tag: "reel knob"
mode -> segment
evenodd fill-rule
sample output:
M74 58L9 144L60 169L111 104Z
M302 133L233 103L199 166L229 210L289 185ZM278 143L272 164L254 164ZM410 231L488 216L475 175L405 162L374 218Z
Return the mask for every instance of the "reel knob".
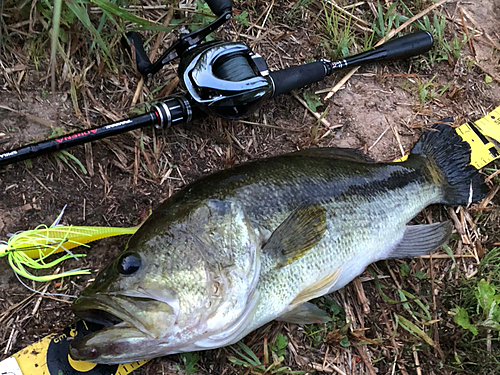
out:
M253 53L245 43L239 42L223 42L217 41L204 44L187 51L183 56L179 65L179 75L183 81L189 94L202 110L208 113L231 119L242 117L253 111L264 100L272 95L273 85L266 63L260 55Z

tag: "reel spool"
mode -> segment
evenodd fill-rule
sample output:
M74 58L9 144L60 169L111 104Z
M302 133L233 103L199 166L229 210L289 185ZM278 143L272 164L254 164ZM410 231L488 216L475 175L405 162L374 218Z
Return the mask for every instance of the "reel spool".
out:
M269 75L267 65L261 56L253 53L245 43L239 42L226 42L214 41L193 48L184 54L179 64L179 74L192 98L204 112L231 119L239 118L255 110L261 102L273 94L273 83Z

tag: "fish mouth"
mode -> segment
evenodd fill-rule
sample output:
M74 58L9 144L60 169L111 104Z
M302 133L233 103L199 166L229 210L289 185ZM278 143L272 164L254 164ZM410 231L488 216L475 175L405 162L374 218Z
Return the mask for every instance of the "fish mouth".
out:
M109 329L115 326L126 327L132 327L137 329L147 335L151 334L142 322L133 316L130 302L124 298L116 295L98 294L90 297L82 296L74 301L72 308L75 315L83 320L102 325ZM135 297L134 300L139 300L143 303L151 302L155 302L155 299L145 298L141 298Z
M127 353L138 350L133 343L138 342L144 345L153 340L155 335L148 328L147 321L143 321L139 318L134 317L134 311L137 311L136 305L144 306L145 304L156 303L154 299L101 294L90 296L82 296L75 300L72 309L76 316L86 321L99 324L104 327L71 341L70 354L73 359L99 363L113 364L127 361Z
M76 316L84 320L102 325L102 328L72 341L70 348L70 355L75 360L82 360L97 363L113 364L150 358L159 342L164 343L166 337L176 321L178 304L173 294L142 288L117 292L95 293L84 293L73 302L72 309Z
M124 321L115 315L104 310L96 309L89 309L85 310L75 311L75 314L80 318L85 321L98 324L107 327L111 327Z

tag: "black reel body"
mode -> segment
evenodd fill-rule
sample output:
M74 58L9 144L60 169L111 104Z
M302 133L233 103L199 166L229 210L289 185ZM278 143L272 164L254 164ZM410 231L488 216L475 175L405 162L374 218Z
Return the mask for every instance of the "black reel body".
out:
M204 112L231 119L239 118L253 112L260 104L264 100L272 96L273 90L273 82L269 76L267 65L261 56L252 52L244 42L229 42L215 41L196 46L184 53L179 64L179 76L193 100Z

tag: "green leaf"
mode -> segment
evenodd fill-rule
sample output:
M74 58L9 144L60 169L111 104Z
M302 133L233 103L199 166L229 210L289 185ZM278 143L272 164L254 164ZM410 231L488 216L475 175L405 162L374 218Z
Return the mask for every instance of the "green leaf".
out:
M276 338L276 345L278 349L282 349L286 348L287 344L288 344L288 340L287 340L286 336L282 335L283 334L278 334Z
M115 4L112 3L106 0L91 0L89 1L97 6L106 13L114 15L118 17L123 20L131 22L136 23L143 26L149 26L153 23L149 21L136 16L125 9L121 8Z
M250 348L243 343L241 342L237 342L238 346L248 355L245 355L237 351L233 348L233 350L249 363L254 366L258 366L262 364L260 360Z
M423 302L414 295L407 291L398 289L400 293L404 294L406 297L412 299L412 302L416 303L425 314L426 318L430 321L432 318L430 313L428 309L423 303Z
M318 107L323 105L318 96L313 93L308 92L304 92L303 95L303 97L306 102L308 106L312 111L316 112L317 108Z
M340 314L340 313L344 313L344 309L332 298L328 298L328 297L325 299L325 303L329 310L332 315L332 316L336 316Z
M84 174L87 174L87 171L83 164L81 163L79 159L65 150L61 150L60 153L67 156L68 157L74 161L80 168ZM68 162L65 159L66 163Z
M455 314L454 319L455 323L457 324L463 328L470 331L471 332L475 335L478 333L477 328L473 326L470 322L469 317L467 312L464 308L458 307L456 308L451 310L452 315L453 313Z
M485 82L486 84L490 84L492 81L492 77L491 77L488 75L486 75L485 78Z
M286 347L288 343L287 337L282 334L278 334L276 338L275 345L271 345L271 350L279 357L286 355Z
M185 371L188 375L196 373L199 370L195 367L197 363L200 358L198 354L196 353L191 353L187 352L189 353L181 353L180 355L184 363L185 367Z
M401 263L400 266L400 270L401 276L405 277L409 275L410 271L409 265L406 263Z
M345 336L340 340L339 344L343 347L349 347L351 344L347 336Z
M196 0L196 12L193 16L189 25L190 31L194 31L199 29L209 24L213 21L213 16L210 15L211 11L210 8L206 2L200 0ZM205 40L209 41L211 36L209 35Z
M120 31L123 28L118 23L113 16L125 21L131 22L141 26L139 27L132 28L132 30L149 30L169 32L173 29L169 26L164 26L152 21L147 20L139 17L131 13L125 9L120 7L113 3L107 0L90 0L90 2L94 4L100 8L106 16L110 18L115 24ZM179 22L179 20L172 20L169 24L174 24Z
M417 272L413 274L413 276L419 278L421 280L423 280L427 278L429 276L426 273L420 270L417 271Z
M452 259L454 266L455 268L456 266L456 261L454 257L453 252L450 247L446 244L445 243L442 247L450 258Z
M437 347L436 346L432 339L421 329L416 325L407 319L402 316L395 314L395 315L398 319L400 325L406 330L410 333L421 338L422 339L429 345L433 347Z
M476 296L479 305L485 312L487 315L495 299L495 287L483 279L478 283L477 289Z
M249 362L237 358L233 356L229 356L228 359L231 362L237 365L247 367L252 367L252 365L248 363ZM240 353L236 351L239 355Z
M249 14L245 11L244 11L239 14L234 15L234 19L241 24L245 26L248 26L249 24L248 19L247 21L248 15Z

